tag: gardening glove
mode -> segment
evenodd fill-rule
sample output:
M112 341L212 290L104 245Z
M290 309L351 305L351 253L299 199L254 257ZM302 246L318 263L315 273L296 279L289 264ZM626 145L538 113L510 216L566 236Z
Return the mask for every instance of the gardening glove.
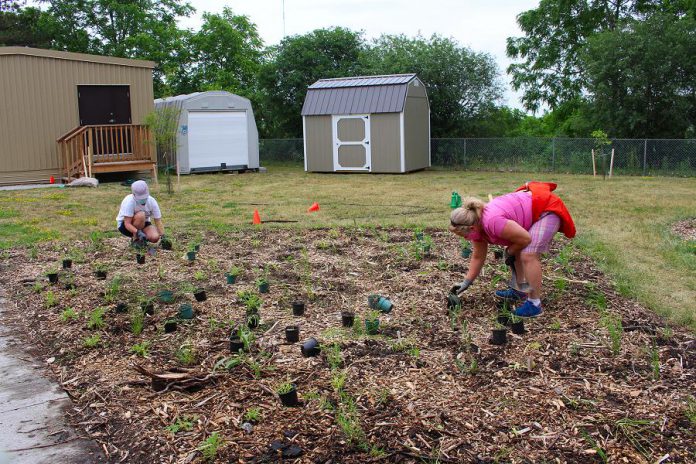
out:
M473 281L469 279L465 279L465 280L461 282L456 284L450 289L450 293L452 294L459 295L463 293L473 282Z
M139 241L145 241L147 237L145 233L142 230L138 230L136 234L138 242Z

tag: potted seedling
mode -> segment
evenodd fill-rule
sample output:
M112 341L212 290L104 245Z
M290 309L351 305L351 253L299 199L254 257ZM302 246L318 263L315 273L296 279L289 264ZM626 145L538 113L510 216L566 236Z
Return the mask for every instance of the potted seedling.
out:
M364 324L365 322L366 333L369 335L374 335L378 333L379 329L379 312L375 310L371 310L366 314Z
M145 254L143 253L140 250L136 252L135 257L135 261L139 264L145 264Z
M166 289L158 291L158 298L161 303L167 303L165 304L171 303L173 302L175 298L174 293L173 291Z
M128 311L128 307L127 303L123 302L120 302L116 304L115 308L115 312L118 313L125 313Z
M236 266L232 266L229 271L225 274L227 284L233 284L235 283L237 278L241 273L242 269Z
M316 356L320 353L321 349L319 342L316 338L312 337L305 341L301 347L301 352L303 356L307 357L311 357Z
M277 386L276 391L280 399L282 404L287 407L292 407L298 405L298 400L296 388L296 385L290 382L285 382Z
M245 351L249 351L253 342L254 338L254 334L250 330L243 326L240 326L238 330L232 330L229 341L230 343L230 351L233 353L237 353L241 350Z
M107 268L106 264L102 263L98 263L94 265L94 272L95 276L98 280L102 280L106 279L107 273Z
M66 256L62 261L62 265L63 269L70 269L72 266L72 262L73 262L71 258Z
M76 288L76 284L74 282L74 276L70 274L69 273L66 277L65 288L67 290L71 290Z
M202 302L207 300L207 298L206 291L202 288L196 288L194 292L194 297L198 302Z
M179 308L178 313L178 318L186 320L193 319L194 315L193 309L191 304L187 302L188 303L182 303Z
M514 314L510 314L510 326L512 333L517 335L521 335L525 333L524 322L522 318Z
M464 258L468 258L471 256L472 252L470 242L467 240L462 239L460 240L461 248L461 256Z
M345 311L344 310L341 314L342 326L345 327L349 327L347 328L353 327L354 322L354 318L355 316L353 312Z
M295 325L290 325L285 328L285 333L286 341L289 343L294 343L299 341L299 326Z
M432 248L433 241L431 236L429 235L423 235L421 239L418 241L418 245L423 256L425 257L429 256Z
M163 235L161 238L160 243L160 247L164 250L171 250L173 246L173 244L171 240Z
M153 314L154 316L154 301L152 298L146 297L141 297L140 300L140 306L144 314L152 316Z
M503 250L497 249L495 249L494 252L494 258L497 260L499 260L503 258Z
M268 293L269 291L269 283L266 277L260 277L256 280L256 284L258 288L259 293Z
M191 244L188 249L186 256L187 256L188 261L194 261L196 257L197 250L196 245Z
M296 301L292 302L292 311L294 316L301 316L303 315L305 310L305 306L304 302L300 301Z
M414 230L414 236L415 240L419 241L423 240L424 236L424 233L422 229L418 228Z
M503 345L507 343L507 330L505 326L497 322L492 330L492 336L489 342L494 345Z
M368 296L368 306L372 309L376 309L378 301L382 297L378 294L371 294L369 295Z
M177 329L177 323L176 319L166 319L164 323L164 332L167 333L171 333L176 331Z
M258 312L253 312L247 315L247 325L250 329L254 329L258 326L260 319Z
M50 268L46 273L46 275L48 279L51 284L54 284L58 282L58 270L54 268Z

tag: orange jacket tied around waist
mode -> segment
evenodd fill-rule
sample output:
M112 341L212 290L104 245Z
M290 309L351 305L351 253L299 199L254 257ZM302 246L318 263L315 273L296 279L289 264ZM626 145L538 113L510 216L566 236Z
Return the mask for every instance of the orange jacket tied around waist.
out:
M514 191L530 191L532 195L532 218L533 222L537 221L542 213L549 212L556 214L561 220L561 225L560 230L567 238L573 238L576 234L576 229L572 218L567 208L561 199L556 195L550 192L556 189L557 184L548 182L528 182Z

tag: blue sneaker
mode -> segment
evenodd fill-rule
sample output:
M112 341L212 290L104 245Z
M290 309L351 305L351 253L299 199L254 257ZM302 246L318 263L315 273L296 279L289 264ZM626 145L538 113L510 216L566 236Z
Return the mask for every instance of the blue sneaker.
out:
M513 314L519 317L528 318L533 318L539 316L543 311L541 307L535 305L529 301L525 301L524 303L513 311Z
M527 298L527 294L516 290L512 288L508 288L507 290L499 290L495 292L495 296L506 300L517 301L525 301Z

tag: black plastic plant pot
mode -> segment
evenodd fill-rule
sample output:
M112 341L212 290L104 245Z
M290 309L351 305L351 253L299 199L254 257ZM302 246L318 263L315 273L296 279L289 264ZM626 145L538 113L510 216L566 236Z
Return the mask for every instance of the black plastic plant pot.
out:
M498 313L497 317L496 319L498 323L505 326L510 325L511 321L511 318L509 313Z
M342 326L345 327L349 327L347 328L353 327L354 322L354 318L355 316L353 312L342 312L341 314Z
M258 314L259 313L253 313L247 317L247 325L249 329L254 329L258 327L260 318Z
M278 394L282 404L287 407L292 407L297 406L298 402L297 392L295 384L293 385L292 390L286 393Z
M490 340L490 343L494 345L503 345L507 343L507 330L505 329L493 329L492 332L492 336Z
M517 335L521 335L525 333L524 322L523 320L520 320L516 322L512 322L510 326L512 333Z
M201 251L200 250L200 244L196 244L194 247L194 251L197 252Z
M78 287L73 282L69 282L67 283L66 283L64 288L67 290L72 290Z
M225 274L226 276L226 283L229 284L234 284L236 281L236 276L234 275L229 274Z
M162 239L160 243L161 248L168 251L172 249L172 242L168 239Z
M136 260L138 264L145 264L145 255L139 254L137 255L136 256Z
M501 250L494 250L494 255L495 259L499 260L503 258L503 251Z
M106 279L107 273L106 271L95 271L94 273L96 278L99 280L103 280Z
M58 273L56 272L52 272L46 274L50 283L54 284L58 282Z
M244 351L244 344L240 339L235 336L236 337L231 337L229 341L230 347L230 352L235 354L239 352L240 350Z
M164 323L164 332L167 333L171 333L176 331L177 329L177 322L174 320L166 320Z
M292 302L292 307L293 315L296 316L301 316L304 314L305 308L304 302L300 301L296 301Z
M194 315L192 306L188 303L184 303L179 307L178 314L178 318L187 320L189 319L193 319Z
M320 353L321 349L318 340L314 338L311 338L304 342L301 348L301 352L303 356L307 357L311 357L316 356Z
M127 304L123 302L117 303L115 310L116 313L123 313L127 312L128 308Z
M161 290L158 294L158 298L160 302L165 303L172 303L174 300L174 295L173 291L169 290Z
M270 286L269 283L265 282L264 283L260 283L258 286L258 289L259 293L269 293Z
M154 303L150 302L146 303L141 303L141 308L144 314L152 316L153 314L154 316Z
M70 269L72 266L72 260L70 259L63 259L62 264L63 269Z
M204 289L198 289L194 292L194 296L196 300L196 301L201 302L206 301L207 297L206 293Z
M392 312L391 311L393 307L393 303L388 298L384 297L380 297L377 303L376 308L378 310L383 313L388 314L386 313Z
M295 343L299 341L299 327L295 325L290 325L292 326L287 326L285 329L285 333L286 341L289 343Z
M377 304L378 302L381 297L379 294L371 294L369 295L368 296L368 306L372 309L377 309Z
M365 319L365 325L366 333L369 335L376 335L379 331L379 326L380 322L379 319L371 320Z
M196 252L194 251L190 251L186 254L188 261L194 261L196 257Z

